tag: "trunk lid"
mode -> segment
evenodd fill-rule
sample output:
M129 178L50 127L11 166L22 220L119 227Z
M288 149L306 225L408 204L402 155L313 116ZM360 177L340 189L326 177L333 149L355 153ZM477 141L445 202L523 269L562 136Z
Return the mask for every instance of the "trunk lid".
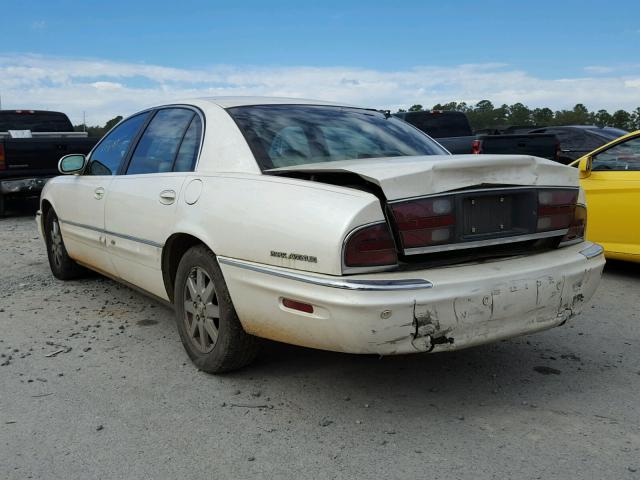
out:
M388 201L427 195L477 186L487 187L496 186L546 186L579 187L579 182L576 170L552 161L531 156L513 155L439 155L435 156L397 157L326 162L271 169L266 172L273 174L292 172L314 173L347 172L355 174L379 186Z

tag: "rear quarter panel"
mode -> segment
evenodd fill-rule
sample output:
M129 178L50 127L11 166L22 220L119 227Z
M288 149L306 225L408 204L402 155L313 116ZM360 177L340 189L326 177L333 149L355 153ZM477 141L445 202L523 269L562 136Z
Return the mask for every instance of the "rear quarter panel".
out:
M342 245L344 237L354 228L365 224L385 220L377 197L370 194L351 189L318 184L308 181L253 174L214 174L208 175L194 175L185 182L184 192L189 192L189 182L198 179L202 181L202 192L194 205L186 204L184 193L180 197L175 231L191 234L204 242L218 255L266 264L314 272L339 275L342 269ZM288 258L290 254L313 257L315 261Z

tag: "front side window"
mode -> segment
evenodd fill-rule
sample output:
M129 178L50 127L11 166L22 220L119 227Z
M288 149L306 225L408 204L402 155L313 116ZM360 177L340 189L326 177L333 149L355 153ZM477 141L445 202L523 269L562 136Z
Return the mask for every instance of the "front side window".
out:
M92 175L113 175L117 174L119 168L132 142L148 116L148 112L144 112L128 119L122 122L109 133L103 139L92 152L90 158L85 174Z
M594 156L592 170L595 171L640 171L640 136L621 143L610 148Z
M195 114L192 110L183 108L166 108L158 111L149 124L139 141L132 156L126 173L129 175L134 174L142 174L168 172L172 171L175 159L184 136Z
M447 155L446 151L426 135L400 119L386 115L378 111L344 107L297 105L259 105L227 108L243 134L262 170L321 162L357 159L422 155Z

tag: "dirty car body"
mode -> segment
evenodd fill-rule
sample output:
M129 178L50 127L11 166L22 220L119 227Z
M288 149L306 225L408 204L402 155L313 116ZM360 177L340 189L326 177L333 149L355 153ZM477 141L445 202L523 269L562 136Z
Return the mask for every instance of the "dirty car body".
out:
M176 267L187 246L203 245L215 256L239 322L246 334L304 346L350 353L400 354L458 349L551 328L571 319L595 292L605 263L600 246L583 240L586 210L575 170L541 158L506 155L450 155L426 135L400 120L376 111L312 101L256 98L220 98L187 101L143 112L147 117L132 128L120 159L109 171L90 168L98 143L82 174L55 178L44 188L38 224L42 229L47 212L56 211L67 252L73 260L178 305L183 300L175 297ZM153 118L166 109L187 109L200 121L199 141L191 164L177 170L178 159L147 156L143 168L132 168Z

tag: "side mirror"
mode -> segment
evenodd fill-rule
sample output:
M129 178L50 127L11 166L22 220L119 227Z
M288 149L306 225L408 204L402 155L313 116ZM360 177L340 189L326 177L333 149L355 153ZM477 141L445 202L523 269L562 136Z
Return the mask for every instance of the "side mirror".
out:
M84 168L86 163L86 156L82 154L71 154L62 157L59 162L58 167L59 172L63 174L77 174L81 172Z
M578 165L579 172L579 176L581 179L589 177L591 173L593 160L593 156L588 156L582 159L581 159Z

